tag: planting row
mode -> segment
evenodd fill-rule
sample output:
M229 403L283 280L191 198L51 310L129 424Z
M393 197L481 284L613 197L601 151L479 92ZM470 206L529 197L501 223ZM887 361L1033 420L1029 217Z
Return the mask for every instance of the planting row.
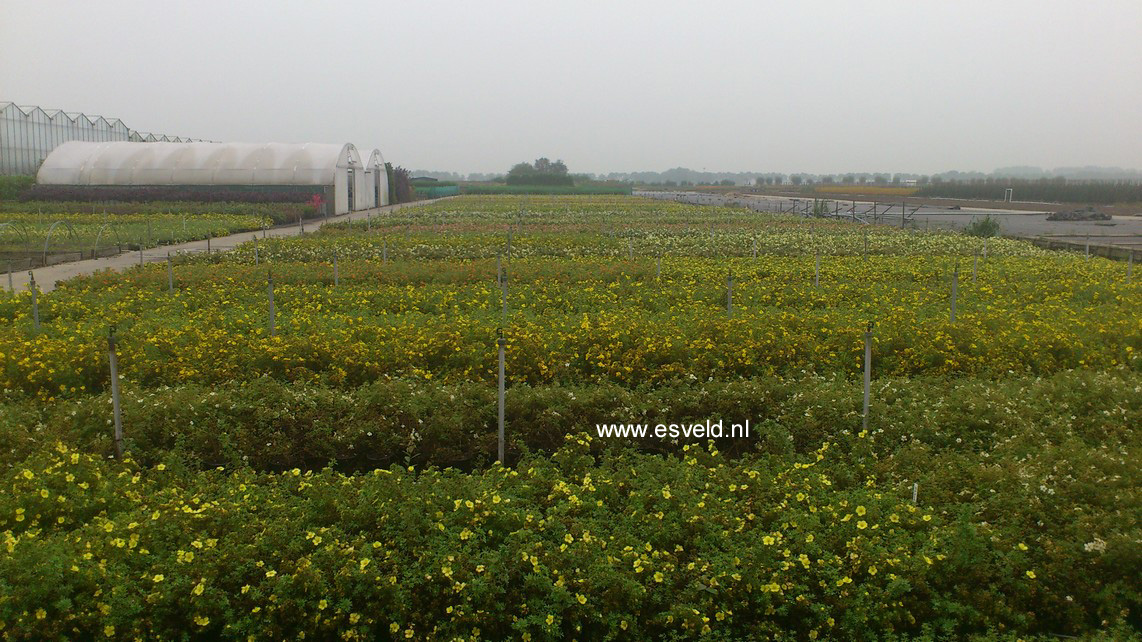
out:
M874 375L1031 372L1048 373L1070 368L1138 368L1142 363L1142 321L1135 312L1139 284L1127 284L1107 261L993 259L975 282L961 272L955 321L951 320L951 284L947 260L855 259L823 260L819 286L813 286L814 260L770 259L729 263L695 259L666 262L659 278L654 264L616 267L584 262L516 262L510 267L506 324L508 377L514 383L614 381L630 385L683 378L728 379L810 371L855 375L861 371L866 324L874 322ZM435 264L434 285L419 283L429 268L355 263L338 264L343 280L334 287L331 266L276 265L274 333L270 336L266 267L227 265L180 267L174 293L162 264L125 276L106 274L76 281L37 299L40 327L34 328L30 292L0 302L0 382L45 398L103 389L108 380L107 334L110 324L119 327L121 371L127 380L148 386L250 379L261 376L355 386L385 375L495 382L497 330L505 321L493 263ZM732 311L726 274L731 265L735 275Z
M668 424L722 420L725 426L750 420L751 436L719 439L719 447L731 454L798 455L829 439L847 453L862 443L862 453L885 463L907 451L976 455L1004 448L1026 449L1041 440L1074 442L1083 450L1132 443L1131 426L1142 424L1142 375L1136 372L1067 371L1045 378L1011 377L1000 380L969 378L882 378L872 388L869 433L860 439L862 384L835 377L762 378L738 381L675 382L652 389L633 389L613 383L517 386L506 392L509 460L527 451L553 451L568 434L594 433L599 425L619 423ZM472 468L487 462L496 452L496 388L475 383L447 384L386 378L357 388L347 389L262 378L247 382L146 389L124 384L122 399L127 449L138 462L149 465L174 456L197 468L248 466L258 470L315 469L331 464L344 471L368 470L397 463ZM0 409L0 460L11 466L59 441L79 450L110 456L113 452L109 393L46 404L9 393ZM629 438L613 439L614 444L670 453L699 439ZM903 479L928 474L920 467L900 474Z
M731 461L713 451L688 447L678 459L628 453L591 454L592 440L580 436L548 457L527 457L513 470L494 467L477 474L395 467L349 478L333 471L257 474L247 469L187 474L176 464L140 469L134 462L104 462L61 444L7 471L0 500L0 621L8 638L176 637L389 639L402 638L555 640L568 638L753 637L870 639L877 632L965 634L995 627L1018 632L1065 633L1127 625L1138 607L1136 525L1113 522L1112 501L1085 502L1082 515L1066 510L1094 474L1079 470L1082 484L1050 481L1060 491L1039 502L1049 525L988 521L966 509L946 515L874 481L840 487L831 470L839 458L827 442L810 455L780 464L747 458ZM1045 471L1034 459L1017 467L1031 479ZM1071 476L1066 459L1054 461L1056 471ZM1093 522L1104 529L1073 538ZM1126 482L1110 483L1120 495Z

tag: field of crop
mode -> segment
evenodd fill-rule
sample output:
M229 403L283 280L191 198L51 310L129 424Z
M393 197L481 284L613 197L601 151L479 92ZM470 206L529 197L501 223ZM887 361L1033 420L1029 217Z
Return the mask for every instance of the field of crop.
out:
M1014 241L860 226L613 196L465 196L301 237L250 242L233 252L75 279L36 299L37 329L30 293L0 298L0 484L0 634L7 638L405 639L911 639L1075 636L1138 639L1142 564L1138 453L1142 408L1142 286L1125 264L1042 250ZM596 424L749 421L749 438L600 438ZM126 458L114 457L107 336L116 327ZM505 337L507 466L497 465L497 336ZM869 427L862 427L864 335L873 324Z
M7 269L7 261L18 269L48 263L117 253L124 250L169 245L263 228L286 222L297 222L302 206L293 207L246 204L197 204L175 203L165 207L143 204L118 204L108 209L101 206L92 207L81 203L7 203L0 206L0 269Z
M46 215L34 212L0 214L0 253L51 254L73 252L86 255L110 248L122 249L175 244L208 237L261 229L272 224L269 218L239 214L188 213L107 215L82 213Z

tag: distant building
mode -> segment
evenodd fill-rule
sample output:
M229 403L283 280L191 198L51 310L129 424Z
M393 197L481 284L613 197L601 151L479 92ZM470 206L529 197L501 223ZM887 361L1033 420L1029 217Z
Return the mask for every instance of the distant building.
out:
M216 143L202 142L90 142L72 141L63 143L50 152L39 167L36 181L41 185L54 185L86 188L93 193L108 189L161 188L182 188L190 191L216 189L259 190L319 195L335 215L389 204L389 182L384 160L378 150L373 150L365 162L353 144Z
M149 142L197 142L195 139L176 136L158 135L130 129L119 119L109 119L96 115L90 116L77 112L65 112L61 110L45 110L37 106L19 106L11 102L0 102L0 175L34 175L47 155L60 144L71 141L104 142L122 141Z

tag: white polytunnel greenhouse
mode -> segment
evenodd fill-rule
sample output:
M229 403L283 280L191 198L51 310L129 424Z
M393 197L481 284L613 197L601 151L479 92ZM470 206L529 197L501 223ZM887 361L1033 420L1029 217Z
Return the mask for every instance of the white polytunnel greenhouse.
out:
M374 150L366 165L353 144L218 143L116 142L66 142L55 148L44 160L37 174L37 183L42 185L144 187L187 187L308 189L323 196L331 214L339 214L374 207L388 203L388 180L380 153Z
M384 159L379 150L373 149L365 165L366 169L366 185L372 188L374 195L374 200L375 206L389 205L389 186L387 170Z

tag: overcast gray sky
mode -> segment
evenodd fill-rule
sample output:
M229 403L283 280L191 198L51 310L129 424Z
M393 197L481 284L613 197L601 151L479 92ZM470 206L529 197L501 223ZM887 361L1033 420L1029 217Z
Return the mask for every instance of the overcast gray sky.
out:
M1066 166L1091 164L1142 168L1142 2L1135 0L852 1L702 2L583 0L562 2L346 1L334 3L267 1L213 2L2 0L0 4L0 100L117 117L135 129L229 141L353 142L362 148L379 147L387 160L407 167L466 172L506 170L514 162L545 156L564 159L573 172L662 170L679 165L699 170L800 172L989 170L1006 165Z

